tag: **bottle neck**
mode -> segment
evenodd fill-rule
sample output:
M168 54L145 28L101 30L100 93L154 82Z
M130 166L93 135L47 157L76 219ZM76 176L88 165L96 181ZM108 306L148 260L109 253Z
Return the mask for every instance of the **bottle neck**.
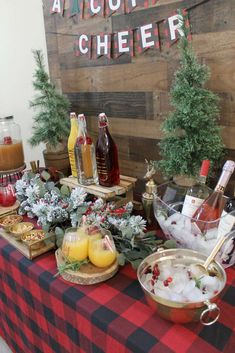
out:
M80 120L79 123L80 131L80 135L85 136L87 136L87 131L86 122L84 120Z
M223 170L218 182L215 188L215 191L218 192L224 193L225 187L226 187L231 176L231 172L228 170Z
M71 118L70 120L71 128L77 127L77 118Z
M199 183L202 184L206 184L207 177L208 176L200 175L198 179Z

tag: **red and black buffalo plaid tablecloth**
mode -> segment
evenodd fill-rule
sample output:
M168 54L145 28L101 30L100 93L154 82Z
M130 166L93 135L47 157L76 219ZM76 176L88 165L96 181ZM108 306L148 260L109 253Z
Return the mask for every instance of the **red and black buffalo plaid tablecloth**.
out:
M56 272L55 254L51 252L31 261L27 259L4 240L0 238L0 333L15 353L131 353L220 353L235 353L235 267L227 270L228 284L219 305L221 309L221 314L219 322L206 328L199 323L183 325L174 324L158 317L147 305L137 280L135 272L128 266L122 267L116 276L104 283L90 286L77 285L66 282L60 277L52 277Z

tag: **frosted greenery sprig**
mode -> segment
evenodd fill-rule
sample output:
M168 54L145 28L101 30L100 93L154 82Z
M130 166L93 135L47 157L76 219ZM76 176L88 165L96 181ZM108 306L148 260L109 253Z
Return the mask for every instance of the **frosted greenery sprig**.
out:
M145 232L146 228L146 220L139 216L132 215L133 205L130 201L124 206L118 208L113 202L107 203L100 199L98 199L93 202L86 200L87 195L82 188L75 188L71 192L67 186L58 187L52 182L46 177L47 181L42 181L39 174L25 173L20 181L16 181L16 197L20 201L19 214L38 219L37 224L47 231L50 230L55 230L58 248L62 243L65 229L72 226L75 227L79 226L84 215L86 224L101 227L110 230L113 236L116 247L119 253L119 263L122 264L129 262L136 268L142 259L155 250L158 246L163 244L162 240L157 241L155 232Z

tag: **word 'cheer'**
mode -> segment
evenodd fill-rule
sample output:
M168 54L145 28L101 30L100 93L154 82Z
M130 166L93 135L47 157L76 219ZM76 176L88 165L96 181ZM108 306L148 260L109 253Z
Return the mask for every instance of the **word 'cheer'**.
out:
M134 55L134 41L139 54L148 49L160 49L160 44L158 27L158 23L150 23L134 29L124 30L109 34L104 34L104 33L95 35L79 34L76 39L74 45L74 52L77 57L83 55L94 59L102 56L106 56L109 58L118 58L120 55L125 54L132 56ZM183 36L183 33L181 29L182 19L181 15L175 15L168 18L165 22L165 26L166 30L164 32L167 38L168 46L177 40L179 36Z

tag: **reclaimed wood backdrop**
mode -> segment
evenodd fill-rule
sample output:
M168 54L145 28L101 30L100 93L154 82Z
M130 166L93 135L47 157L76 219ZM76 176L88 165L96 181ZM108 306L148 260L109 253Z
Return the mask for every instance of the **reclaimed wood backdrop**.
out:
M90 60L85 57L76 57L73 53L73 44L77 34L97 34L101 32L109 33L161 20L169 16L180 6L186 7L189 11L189 17L192 28L193 46L200 61L207 64L211 70L211 77L207 85L212 90L220 96L221 113L219 124L223 127L222 134L227 150L227 157L235 158L235 19L235 1L227 0L158 0L156 5L148 9L138 8L128 15L113 15L106 18L96 17L85 20L76 21L56 14L51 15L49 10L50 0L44 0L44 15L50 74L52 80L69 98L72 104L72 109L78 113L84 113L87 117L88 129L95 139L97 135L97 114L104 111L110 119L110 130L118 146L121 174L137 177L141 182L145 173L145 158L154 160L159 158L158 149L158 143L162 136L160 126L171 108L169 104L169 91L173 78L173 74L179 65L179 55L176 43L170 48L166 48L162 21L159 25L161 44L161 51L151 49L141 54L136 53L133 59L124 54L118 59L109 59L102 57L95 60ZM162 176L157 175L155 180L160 181ZM143 187L140 182L138 186L139 190Z

